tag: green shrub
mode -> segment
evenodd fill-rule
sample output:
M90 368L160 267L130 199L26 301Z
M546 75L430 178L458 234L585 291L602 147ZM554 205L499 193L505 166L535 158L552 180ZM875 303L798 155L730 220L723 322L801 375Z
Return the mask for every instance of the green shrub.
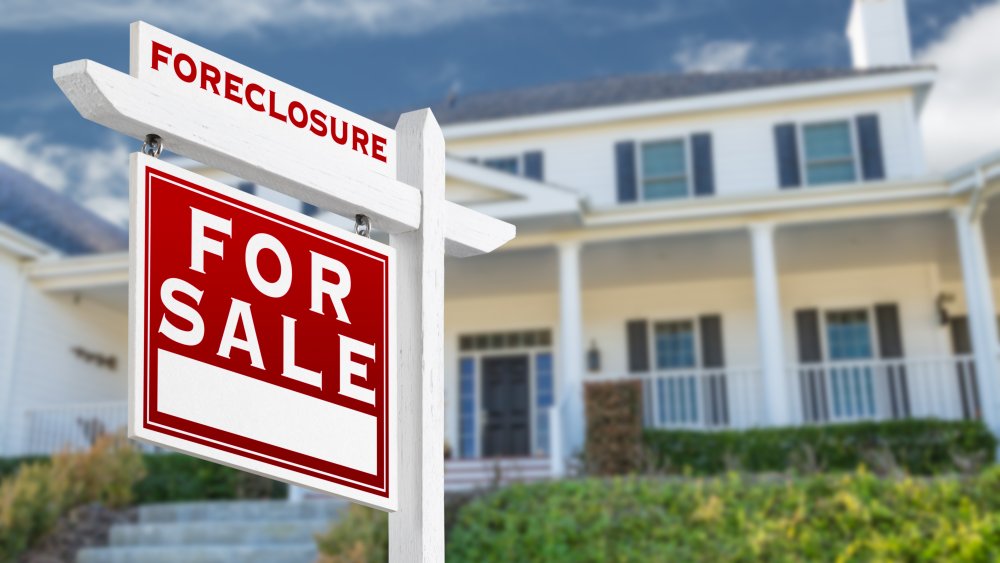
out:
M144 476L145 472L141 455L120 437L106 436L98 439L90 451L58 454L50 460L34 461L20 465L17 471L0 482L0 561L12 561L36 539L51 529L62 515L74 507L93 502L99 502L112 506L123 506L132 502L132 485Z
M998 441L981 422L926 419L909 420L757 429L741 431L717 431L645 430L644 439L651 461L657 470L669 472L687 472L699 475L717 474L729 470L756 472L784 471L789 468L812 470L853 470L862 462L876 469L893 469L893 465L912 474L928 475L944 472L973 470L993 460Z
M749 482L732 473L725 477L692 480L660 477L573 480L531 485L516 485L470 503L462 509L447 548L449 561L871 561L987 561L1000 559L1000 468L994 467L975 478L950 477L882 479L860 468L856 473L802 478L762 478Z
M321 554L320 563L382 563L388 559L388 521L386 513L359 505L351 505L346 515L325 534L317 536L317 545Z
M145 461L148 472L147 477L136 484L135 491L137 503L168 502L195 500L265 499L287 497L287 485L270 479L183 454L146 454Z

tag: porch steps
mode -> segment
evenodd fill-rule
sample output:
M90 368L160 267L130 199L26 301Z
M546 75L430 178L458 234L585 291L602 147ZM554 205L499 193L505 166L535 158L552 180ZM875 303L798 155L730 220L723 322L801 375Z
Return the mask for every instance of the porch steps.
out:
M108 547L82 549L77 556L77 563L110 563L133 562L164 563L223 563L238 562L261 563L310 563L318 557L314 536L326 530L348 506L346 501L326 499L314 499L297 502L273 501L195 502L147 505L139 508L139 523L117 525L111 528Z

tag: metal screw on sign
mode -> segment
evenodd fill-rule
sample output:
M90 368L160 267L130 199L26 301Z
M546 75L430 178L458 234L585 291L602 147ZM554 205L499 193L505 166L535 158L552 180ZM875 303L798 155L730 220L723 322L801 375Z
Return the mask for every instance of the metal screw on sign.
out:
M141 152L154 158L158 158L163 149L163 142L161 137L155 134L147 134L141 147Z
M361 214L356 214L355 230L356 234L367 238L371 238L371 220L367 215Z

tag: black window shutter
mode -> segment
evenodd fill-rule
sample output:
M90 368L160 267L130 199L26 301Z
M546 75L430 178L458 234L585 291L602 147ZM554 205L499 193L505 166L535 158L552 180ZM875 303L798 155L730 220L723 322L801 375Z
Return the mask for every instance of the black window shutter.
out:
M801 181L796 128L795 124L789 123L787 124L779 124L774 127L774 134L780 185L781 189L793 188L801 186Z
M623 141L615 144L616 173L617 183L617 193L619 202L633 202L637 200L637 181L635 157L635 143L631 141Z
M649 371L649 359L648 322L643 319L641 320L631 320L626 323L628 358L628 367L630 373L640 373Z
M301 208L301 212L306 215L311 217L315 217L319 212L319 210L317 206L307 203L303 202Z
M703 367L708 368L716 368L724 366L724 352L722 332L722 323L721 316L717 315L704 315L699 318Z
M893 303L875 305L875 315L880 354L883 359L898 359L904 356L898 306ZM910 407L906 366L896 362L887 362L884 367L889 389L889 401L893 418L904 418L910 416Z
M804 419L808 422L820 422L828 419L828 414L826 386L824 372L821 367L810 367L809 364L822 363L822 345L819 321L819 312L815 309L804 309L795 311L795 320L797 335L799 360L801 365L799 371L800 388Z
M953 316L950 321L950 328L953 351L955 355L967 355L973 352L971 336L969 328L968 320L966 316Z
M530 151L525 153L524 154L524 176L540 181L544 181L544 159L542 151Z
M694 192L696 196L706 196L715 194L712 138L710 133L699 133L691 136Z
M868 180L879 180L885 177L884 171L883 154L880 135L879 117L874 114L857 116L856 123L863 179Z

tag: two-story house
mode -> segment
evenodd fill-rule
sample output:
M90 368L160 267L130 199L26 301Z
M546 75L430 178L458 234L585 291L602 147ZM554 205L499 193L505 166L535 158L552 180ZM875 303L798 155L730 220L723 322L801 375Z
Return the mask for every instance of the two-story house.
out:
M852 68L626 76L453 97L433 109L448 141L448 198L517 224L518 238L494 254L446 263L446 434L454 459L448 465L448 485L455 489L489 480L498 462L513 478L558 474L584 441L583 387L588 381L635 377L643 382L647 426L711 429L912 417L981 418L1000 432L1000 372L995 302L1000 280L988 264L1000 265L1000 212L987 204L1000 187L1000 159L969 155L969 167L944 175L927 172L918 118L936 78L934 68L913 64L904 0L854 0L848 26ZM7 368L15 389L28 389L54 377L64 386L36 406L15 393L7 411L7 453L32 451L75 438L88 405L74 405L76 385L87 385L68 361L62 372L23 378L32 359L21 354ZM55 296L100 302L125 327L128 259L123 253L57 260L27 269L27 278ZM197 171L296 207L298 202L189 162ZM125 358L125 337L103 353ZM106 401L125 401L125 379ZM113 427L119 414L101 414L104 426ZM59 342L50 353L66 355L70 343ZM306 205L304 212L344 221Z

